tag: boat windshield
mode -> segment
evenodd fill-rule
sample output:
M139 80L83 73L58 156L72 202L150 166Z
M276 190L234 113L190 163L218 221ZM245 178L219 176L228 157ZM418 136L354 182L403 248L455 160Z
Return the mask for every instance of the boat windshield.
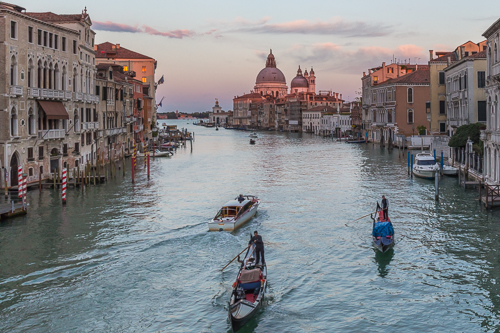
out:
M419 160L417 163L417 165L424 165L422 166L430 165L434 165L437 163L433 160Z
M228 217L234 217L238 214L240 207L223 207L216 216L215 218L218 219Z

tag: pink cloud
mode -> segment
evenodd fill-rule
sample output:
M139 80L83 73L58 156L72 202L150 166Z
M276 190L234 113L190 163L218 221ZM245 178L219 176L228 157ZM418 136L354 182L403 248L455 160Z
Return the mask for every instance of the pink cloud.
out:
M181 39L185 37L192 37L196 35L195 32L188 30L184 29L180 29L167 31L160 31L146 25L142 25L139 29L138 25L133 26L125 24L116 23L111 21L101 22L96 21L92 23L95 30L118 32L143 33L146 33L152 35L157 35L172 38Z

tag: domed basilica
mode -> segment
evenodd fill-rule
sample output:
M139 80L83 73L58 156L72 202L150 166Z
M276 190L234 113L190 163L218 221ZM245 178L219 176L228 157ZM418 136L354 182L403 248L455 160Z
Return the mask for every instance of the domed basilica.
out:
M257 76L254 91L262 96L270 96L276 98L285 97L288 93L288 88L286 84L286 79L283 73L276 66L276 61L271 49L266 61L266 67L260 71ZM292 81L290 94L307 93L315 93L315 76L314 71L311 67L310 75L306 69L303 76L300 65L296 76Z

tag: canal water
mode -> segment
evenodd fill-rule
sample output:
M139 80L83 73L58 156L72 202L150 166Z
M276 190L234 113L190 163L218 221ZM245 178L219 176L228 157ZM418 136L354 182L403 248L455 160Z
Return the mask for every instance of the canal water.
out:
M89 188L84 191L69 189L67 206L62 207L59 193L49 190L28 192L30 210L27 216L0 223L0 332L230 332L227 316L231 286L237 273L237 264L232 264L221 274L220 269L247 244L250 233L257 229L264 238L269 284L263 307L241 332L493 332L500 327L499 247L500 213L480 208L476 191L461 189L454 178L442 178L439 204L434 202L434 182L407 177L406 158L375 145L352 145L305 134L260 132L256 145L249 145L249 132L197 127L182 121L168 121L195 132L193 148L180 149L173 157L152 161L152 179L148 181L140 160L135 185L131 183L128 159L125 181L121 175L106 184ZM258 195L262 201L257 217L235 232L208 232L206 223L214 216L220 206L240 193ZM383 255L371 248L371 219L349 222L372 211L384 193L390 202L389 214L395 227L397 243L393 251Z

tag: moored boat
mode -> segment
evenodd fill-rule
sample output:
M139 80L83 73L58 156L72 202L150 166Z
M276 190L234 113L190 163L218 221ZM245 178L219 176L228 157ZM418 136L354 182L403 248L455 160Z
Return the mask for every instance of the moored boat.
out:
M214 218L208 223L209 231L233 231L251 219L257 212L260 201L256 196L250 195L244 195L243 198L245 200L239 201L237 197L233 200L229 201L222 207Z
M439 166L432 155L429 153L420 153L416 155L416 156L412 171L414 175L421 178L430 179L435 179L435 173L439 170Z
M256 264L254 255L255 245L252 245L248 250L238 273L236 280L233 285L233 290L230 301L229 308L229 318L233 331L236 332L242 328L255 314L261 306L263 301L267 284L267 264L260 262Z
M384 218L382 210L377 205L377 211L378 217L376 222L372 215L373 222L372 237L374 245L380 252L384 253L394 246L394 229L389 217L387 220Z
M443 175L450 176L458 176L458 168L446 165L443 165Z

